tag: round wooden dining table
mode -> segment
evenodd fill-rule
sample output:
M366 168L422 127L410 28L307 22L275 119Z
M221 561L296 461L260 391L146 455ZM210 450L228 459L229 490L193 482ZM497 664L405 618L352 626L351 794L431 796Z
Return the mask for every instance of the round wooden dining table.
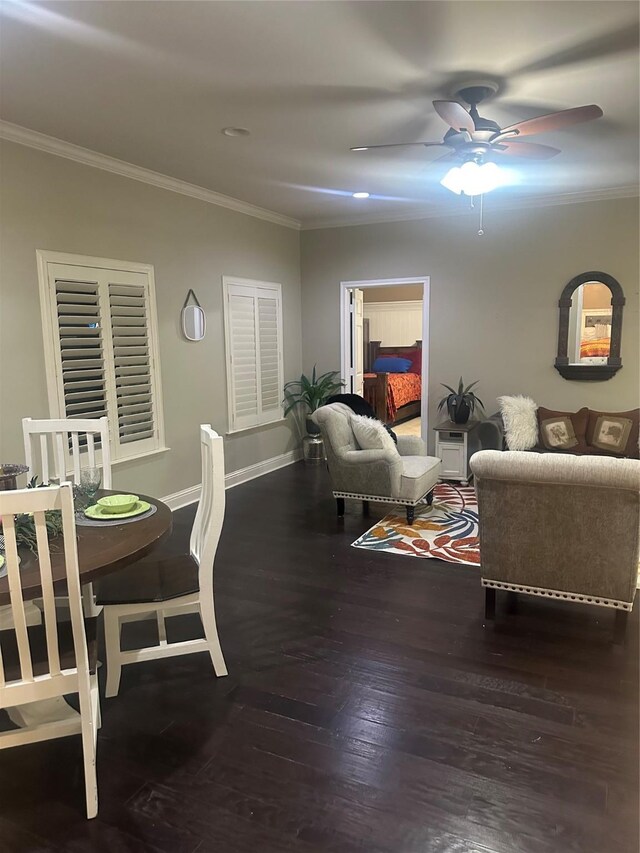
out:
M88 526L77 524L76 528L80 582L85 585L137 561L148 554L170 534L172 526L172 513L168 506L158 499L140 495L141 499L155 506L156 512L146 517L118 525L96 523ZM67 704L62 696L5 709L14 724L23 727L70 719L77 715L76 711ZM41 595L40 577L36 555L25 549L20 549L20 573L24 601L35 599ZM50 554L55 593L63 596L66 590L66 572L61 538L58 546L55 540L51 540ZM11 604L7 576L0 579L0 606ZM102 490L95 497L121 493L114 491ZM28 603L29 607L38 615L34 604Z
M107 524L102 526L97 522L90 526L76 525L80 583L85 585L137 561L148 554L170 534L172 525L172 513L168 506L158 499L140 495L141 499L155 506L158 510L150 516L118 525ZM37 598L41 595L39 570L36 556L28 550L20 549L20 576L25 600ZM64 594L66 574L62 541L59 548L52 539L50 552L56 594ZM0 578L0 606L10 603L8 578ZM102 490L97 497L123 492Z

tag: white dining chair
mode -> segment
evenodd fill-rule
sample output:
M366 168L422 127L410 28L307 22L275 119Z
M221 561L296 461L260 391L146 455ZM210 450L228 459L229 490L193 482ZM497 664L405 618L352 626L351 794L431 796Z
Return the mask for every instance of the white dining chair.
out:
M112 489L112 479L108 417L93 419L36 419L26 418L22 420L26 463L29 467L28 477L39 476L42 483L48 484L53 476L60 482L69 480L72 473L74 483L79 483L81 468L87 466L100 468L102 472L102 488Z
M91 818L97 815L96 740L99 723L99 698L96 672L97 648L95 619L84 620L82 607L72 489L70 483L61 486L0 492L0 512L5 540L8 585L13 626L0 632L0 708L5 709L78 693L80 713L68 719L42 723L0 733L0 749L81 733L84 758L87 817ZM15 515L33 512L37 541L38 560L33 563L39 573L43 600L44 624L28 627L20 577L20 569L15 530ZM55 605L50 549L44 513L51 510L62 512L63 546L70 621L60 621L60 612Z
M202 490L190 538L190 554L182 556L161 558L151 556L104 578L95 584L97 604L103 606L107 674L105 696L112 697L118 694L122 666L155 659L199 652L209 652L217 676L228 675L217 631L214 600L214 561L222 529L225 509L224 464L223 439L208 425L201 425L200 430L202 469ZM138 621L155 617L157 623L158 643L147 647L124 651L121 646L121 629L124 622ZM191 612L199 613L206 637L168 643L165 618Z
M26 418L22 420L26 463L29 468L28 479L38 476L41 483L48 484L53 476L59 483L69 479L72 473L74 483L79 484L82 467L99 467L102 472L102 489L112 489L112 479L108 417L92 419L36 419ZM97 616L99 612L95 605L93 589L90 584L83 587L83 597L86 615Z

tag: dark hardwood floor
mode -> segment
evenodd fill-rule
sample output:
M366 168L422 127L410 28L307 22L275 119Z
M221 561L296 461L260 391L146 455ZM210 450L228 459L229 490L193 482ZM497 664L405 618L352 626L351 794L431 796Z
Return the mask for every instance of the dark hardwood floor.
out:
M500 597L496 628L483 625L483 599L477 569L353 549L349 544L386 510L373 504L370 518L363 518L359 504L348 504L344 522L337 521L325 471L298 464L229 491L225 526L217 560L216 595L220 632L230 675L218 681L205 654L154 662L124 668L119 697L104 701L98 748L99 815L86 821L80 743L77 737L0 752L0 851L165 851L169 853L356 853L637 853L638 612L633 612L625 649L611 646L613 612L543 600L520 600L517 614L508 614ZM170 548L180 552L186 545L194 508L177 511ZM196 617L185 617L175 631L193 629Z

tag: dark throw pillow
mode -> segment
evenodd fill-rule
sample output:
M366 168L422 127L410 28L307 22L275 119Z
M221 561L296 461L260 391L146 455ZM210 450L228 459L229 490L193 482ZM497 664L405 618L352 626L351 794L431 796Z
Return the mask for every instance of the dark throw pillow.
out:
M587 453L586 434L589 410L585 407L574 413L551 410L539 406L537 413L540 443L548 450L563 450L575 453Z
M640 427L640 409L635 409L624 412L612 413L589 411L586 439L589 446L613 455L640 458L638 443Z

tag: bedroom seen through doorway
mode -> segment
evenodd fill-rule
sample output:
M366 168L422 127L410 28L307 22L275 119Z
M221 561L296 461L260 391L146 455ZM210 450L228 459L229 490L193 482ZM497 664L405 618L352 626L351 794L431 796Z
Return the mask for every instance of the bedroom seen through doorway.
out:
M346 392L359 394L369 402L379 419L393 428L396 433L421 435L426 442L428 431L428 330L429 278L410 279L346 282L341 283L342 327L342 376Z

